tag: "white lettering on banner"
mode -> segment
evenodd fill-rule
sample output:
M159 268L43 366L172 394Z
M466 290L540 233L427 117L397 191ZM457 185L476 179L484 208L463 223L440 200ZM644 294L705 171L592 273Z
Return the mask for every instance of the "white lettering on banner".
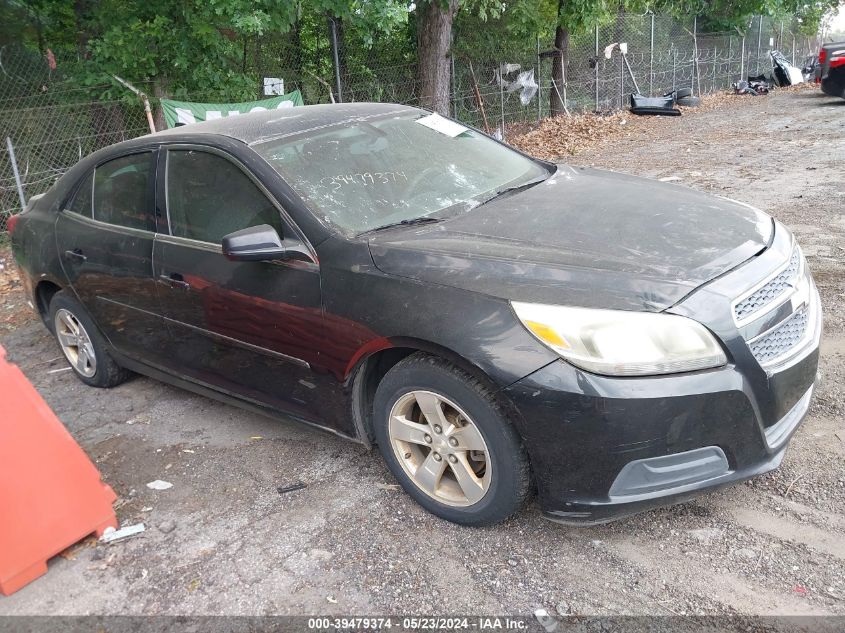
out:
M189 109L183 108L175 108L177 115L177 122L185 124L190 124L196 122L195 118L193 114Z
M196 123L196 117L190 109L186 108L175 108L177 115L177 122L184 124ZM207 110L205 113L205 120L215 120L223 118L225 116L235 116L242 113L238 110L230 110L226 112L219 110ZM283 109L295 106L292 101L281 101L274 109ZM255 106L248 111L253 112L267 111L267 108L262 106Z

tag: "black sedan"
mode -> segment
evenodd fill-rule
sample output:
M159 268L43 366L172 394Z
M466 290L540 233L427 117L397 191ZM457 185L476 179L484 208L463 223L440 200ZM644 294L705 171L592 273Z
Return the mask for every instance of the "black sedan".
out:
M821 318L819 296L799 247L786 227L748 205L641 178L540 162L451 120L410 107L383 103L305 107L233 117L187 126L111 146L83 159L11 222L13 249L32 303L83 383L111 388L136 371L240 406L305 422L380 450L399 483L426 509L451 521L475 526L502 520L518 510L534 488L546 517L565 522L603 522L775 469L808 408L817 371Z

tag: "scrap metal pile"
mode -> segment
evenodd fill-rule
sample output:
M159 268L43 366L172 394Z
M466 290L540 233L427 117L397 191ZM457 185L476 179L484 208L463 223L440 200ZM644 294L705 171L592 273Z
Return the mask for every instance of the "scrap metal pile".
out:
M747 77L747 81L741 80L732 84L735 94L748 94L754 96L767 95L774 86L785 87L795 85L809 81L815 71L815 57L800 69L789 62L780 51L775 50L770 53L772 61L772 75L761 74Z

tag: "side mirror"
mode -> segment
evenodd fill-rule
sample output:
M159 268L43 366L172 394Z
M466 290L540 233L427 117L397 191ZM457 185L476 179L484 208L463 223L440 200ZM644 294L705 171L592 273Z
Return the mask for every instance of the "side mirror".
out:
M222 242L223 253L228 259L240 261L266 261L284 258L286 254L286 249L280 237L275 229L269 225L263 224L236 231L223 237Z

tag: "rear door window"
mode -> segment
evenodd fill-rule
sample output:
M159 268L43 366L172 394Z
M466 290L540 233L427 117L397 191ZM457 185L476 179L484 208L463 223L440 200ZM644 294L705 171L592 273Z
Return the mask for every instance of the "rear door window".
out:
M205 242L220 244L225 235L246 228L268 223L282 235L280 214L272 202L238 166L220 155L196 150L169 150L167 161L167 207L172 235Z
M153 169L153 152L145 152L121 157L98 166L95 171L94 180L94 194L93 207L94 219L114 225L151 231L155 230L154 216L151 212L152 192L149 179Z

